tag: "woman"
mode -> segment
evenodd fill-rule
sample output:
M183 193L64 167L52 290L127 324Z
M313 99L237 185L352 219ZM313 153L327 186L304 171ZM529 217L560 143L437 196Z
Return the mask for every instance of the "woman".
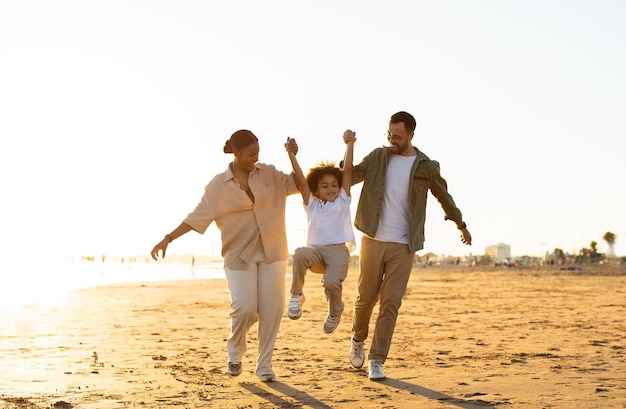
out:
M169 243L192 230L203 233L214 220L221 232L222 252L226 277L231 298L231 329L227 340L228 372L232 377L242 373L242 359L246 349L246 333L257 320L259 340L256 373L262 382L271 382L276 379L272 366L272 354L284 307L285 272L288 254L285 221L286 196L298 192L292 175L281 172L271 165L258 163L259 145L257 137L249 130L238 130L225 143L224 153L234 153L234 159L225 172L217 175L210 181L199 204L183 221L180 225L153 248L151 255L156 260L160 253L163 258ZM290 140L291 148L297 150L296 140Z

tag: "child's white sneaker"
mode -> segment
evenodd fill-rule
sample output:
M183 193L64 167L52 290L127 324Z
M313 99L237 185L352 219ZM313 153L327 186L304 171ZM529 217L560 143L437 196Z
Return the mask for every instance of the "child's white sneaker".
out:
M299 319L302 314L302 305L305 300L304 294L299 295L292 295L290 299L290 303L288 309L288 315L290 319L295 320Z
M334 316L329 314L328 314L325 320L323 327L324 332L327 333L331 333L336 329L340 322L341 316L341 315Z

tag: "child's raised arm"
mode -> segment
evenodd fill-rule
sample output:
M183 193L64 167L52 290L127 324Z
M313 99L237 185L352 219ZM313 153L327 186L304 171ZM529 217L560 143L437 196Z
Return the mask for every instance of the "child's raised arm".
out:
M290 160L292 165L294 176L294 180L302 196L304 204L308 206L309 195L310 197L310 190L308 184L301 168L296 158L295 153L297 150L297 145L295 139L288 137L286 142L285 147L289 155Z
M353 157L354 143L356 140L356 133L350 130L346 130L343 135L346 145L346 149L343 164L343 169L342 186L347 195L350 196L350 190L352 182L353 164Z

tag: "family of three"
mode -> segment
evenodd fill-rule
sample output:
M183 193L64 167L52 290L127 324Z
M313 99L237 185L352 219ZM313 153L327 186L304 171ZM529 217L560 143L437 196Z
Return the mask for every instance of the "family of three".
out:
M271 382L277 379L272 365L272 355L285 305L285 275L288 253L285 219L286 196L300 192L308 221L307 246L298 248L293 255L293 276L287 316L292 319L301 318L304 300L303 287L307 271L321 274L327 302L327 314L323 326L323 332L330 333L337 328L343 313L342 284L347 275L350 253L355 244L350 211L350 189L353 184L363 183L353 225L362 232L357 293L353 308L349 358L353 367L361 368L365 361L365 341L368 337L370 319L377 301L379 309L368 354L369 379L384 380L383 365L388 355L398 314L413 265L414 254L423 247L427 195L429 190L444 209L446 219L452 220L460 231L461 242L470 245L472 238L440 172L438 162L431 160L412 144L416 122L411 114L403 111L393 114L389 120L386 146L374 149L358 165L353 165L353 151L356 135L352 130L345 131L343 137L346 147L342 170L331 163L323 163L304 174L296 158L298 147L296 140L288 137L285 146L294 171L287 174L268 164L259 163L259 141L252 132L245 130L236 131L225 143L224 152L233 154L234 158L225 171L215 176L208 184L198 205L178 226L155 245L151 253L153 258L165 257L168 246L172 241L193 230L203 234L213 221L220 229L225 273L230 296L230 333L227 339L228 373L233 376L241 374L248 330L258 321L258 348L255 372L262 382Z

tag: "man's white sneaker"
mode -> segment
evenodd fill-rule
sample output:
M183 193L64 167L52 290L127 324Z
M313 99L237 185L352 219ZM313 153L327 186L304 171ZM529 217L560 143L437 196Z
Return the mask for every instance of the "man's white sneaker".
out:
M352 366L356 368L360 368L363 366L365 358L364 349L364 341L357 341L352 338L351 341L350 355L350 359Z
M290 303L288 309L288 315L290 319L295 320L299 319L302 314L302 305L305 300L304 294L299 295L292 295L290 299Z
M370 360L368 366L369 371L369 375L368 375L370 380L377 381L384 380L386 377L383 371L382 364L383 364L381 360L375 360L377 359L373 360Z
M340 322L341 316L342 315L333 316L329 314L328 314L324 323L323 328L324 332L327 333L331 333L336 329Z

